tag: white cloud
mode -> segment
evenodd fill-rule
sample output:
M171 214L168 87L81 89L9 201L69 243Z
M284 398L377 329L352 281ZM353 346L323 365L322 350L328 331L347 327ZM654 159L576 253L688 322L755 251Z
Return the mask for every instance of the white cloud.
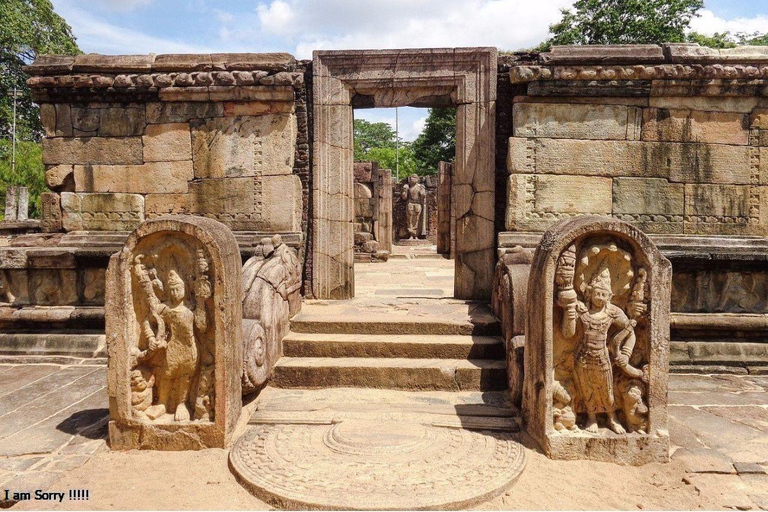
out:
M751 34L757 32L765 33L768 28L768 15L758 15L752 18L746 18L742 17L733 19L725 19L717 16L710 10L705 10L700 11L700 16L692 20L691 25L691 30L707 35L712 35L716 32L720 33L728 31L732 34L743 33Z
M293 33L295 22L294 23L295 15L292 8L286 1L280 0L275 0L268 6L261 4L257 6L257 13L263 30L275 34L280 34Z
M80 6L82 7L89 6L89 8L99 8L106 11L110 11L122 13L129 12L144 6L150 5L153 0L80 0Z
M284 38L287 43L294 45L296 57L309 58L314 49L393 48L491 46L512 50L535 46L548 37L548 26L560 19L560 9L571 5L573 0L540 0L534 3L523 0L392 0L385 2L374 0L273 0L268 4L260 5L258 9L262 30Z
M404 140L409 141L413 141L420 135L423 130L428 116L424 116L417 119L405 127L405 129L401 131L401 136Z
M148 35L138 31L117 26L101 20L88 12L63 1L57 1L56 6L56 11L65 18L72 28L80 48L86 52L94 52L108 54L137 54L160 53L202 53L211 52L208 48L180 41L176 41Z

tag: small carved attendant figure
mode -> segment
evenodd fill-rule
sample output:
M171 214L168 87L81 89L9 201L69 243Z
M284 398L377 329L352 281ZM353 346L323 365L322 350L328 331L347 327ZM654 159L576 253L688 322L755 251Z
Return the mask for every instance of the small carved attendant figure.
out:
M131 403L134 413L141 418L145 417L145 411L151 406L153 398L153 388L155 380L154 376L146 368L138 368L131 371Z
M611 303L612 293L610 272L607 267L597 272L585 291L585 304L573 296L575 295L564 290L558 293L558 302L565 310L561 326L562 334L568 338L576 334L576 321L580 323L582 330L574 362L574 379L578 393L588 418L585 428L587 432L598 433L597 414L606 414L609 428L617 434L624 434L625 430L616 417L616 409L614 394L614 377L612 367L611 353L615 354L614 359L618 367L627 366L635 341L633 324L622 310ZM619 331L614 335L609 348L608 331L613 326L619 327Z
M421 233L419 226L419 222L425 202L427 193L425 187L419 181L418 175L412 174L408 179L408 184L404 185L401 195L402 199L407 201L407 228L410 239L416 239Z

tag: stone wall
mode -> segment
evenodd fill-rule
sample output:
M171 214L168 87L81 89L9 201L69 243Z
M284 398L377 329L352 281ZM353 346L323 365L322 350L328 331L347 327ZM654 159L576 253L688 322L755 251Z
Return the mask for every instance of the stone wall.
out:
M36 101L40 103L44 130L43 153L47 184L55 195L47 195L42 223L47 231L130 231L145 219L171 213L188 213L213 218L238 231L301 232L307 221L302 199L309 189L309 156L306 91L304 85L304 69L288 54L193 55L43 57L27 68Z
M556 47L550 52L539 55L536 65L515 65L509 72L510 83L526 88L513 99L513 133L509 140L506 230L542 232L558 220L582 214L608 214L634 224L648 233L679 234L768 235L768 99L766 95L768 50L762 48L715 51L684 44L619 47Z

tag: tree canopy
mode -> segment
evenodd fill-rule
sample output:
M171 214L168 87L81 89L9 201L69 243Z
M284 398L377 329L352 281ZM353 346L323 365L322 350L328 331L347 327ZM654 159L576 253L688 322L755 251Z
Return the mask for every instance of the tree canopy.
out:
M400 139L396 145L396 135L390 124L383 122L372 123L363 119L354 119L354 161L375 161L383 168L391 169L394 173L398 167L400 177L415 173L424 174L422 167L417 160L414 153L414 144Z
M437 162L455 160L456 108L431 108L423 130L413 143L414 154L418 167L418 173L424 175L437 173Z
M20 94L17 103L17 138L25 140L39 140L42 135L38 108L32 101L22 66L31 63L37 55L46 53L65 54L76 54L80 52L70 27L61 16L55 13L50 0L1 0L0 5L0 136L9 137L12 129L13 113L13 99L11 95L15 85Z
M650 44L666 42L683 42L687 40L686 33L692 19L703 6L703 0L577 0L572 9L563 9L561 21L550 26L551 38L541 45L540 49L545 50L554 45L595 44Z

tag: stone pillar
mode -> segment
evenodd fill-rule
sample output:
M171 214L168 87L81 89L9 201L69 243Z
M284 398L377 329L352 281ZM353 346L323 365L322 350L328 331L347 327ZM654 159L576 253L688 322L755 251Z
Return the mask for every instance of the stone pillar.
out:
M6 189L6 200L4 220L7 221L17 221L18 205L18 187L12 186Z
M448 162L438 162L438 169L437 211L437 253L442 254L451 255L451 239L452 235L451 228L451 200L452 164Z
M313 252L313 296L318 299L348 299L354 297L354 243L353 220L354 216L353 133L353 120L352 107L348 102L344 105L320 105L317 99L323 92L323 79L314 81L315 98L313 186L314 202L312 242Z
M393 203L392 192L393 180L391 170L387 169L377 169L375 180L376 186L376 195L378 206L378 219L375 237L379 244L379 249L383 251L387 251L391 253L393 240L393 214L392 207Z
M22 221L28 219L29 201L29 195L27 187L19 187L18 192L18 197L17 220Z
M523 414L526 429L549 457L557 459L589 459L635 465L669 461L669 436L667 428L667 403L671 264L644 233L630 224L606 217L582 216L558 222L544 234L535 252L528 287L526 335L524 363Z
M241 260L236 238L226 226L212 219L189 216L164 216L143 223L129 236L122 250L111 257L107 273L106 300L106 333L109 357L108 388L110 412L109 435L112 449L190 450L216 447L224 449L230 442L242 408L241 378L243 365Z
M456 125L456 160L454 166L453 185L456 225L455 277L454 296L459 299L490 300L495 260L495 231L494 222L495 180L493 170L495 166L495 101L464 104L457 107Z

